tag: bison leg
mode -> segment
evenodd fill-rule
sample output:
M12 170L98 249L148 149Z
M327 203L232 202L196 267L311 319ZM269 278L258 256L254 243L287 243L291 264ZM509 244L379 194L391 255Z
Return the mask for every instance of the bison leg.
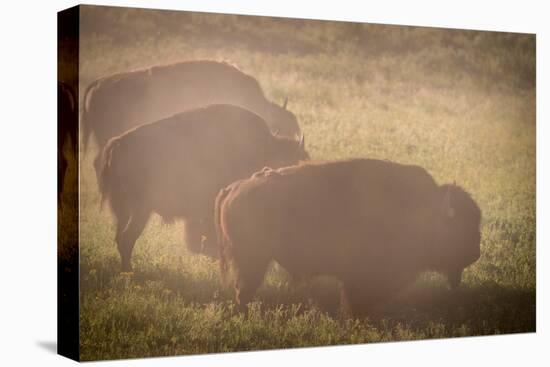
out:
M366 281L360 282L352 281L350 282L344 282L341 295L342 309L344 313L356 315L370 315L376 303L381 301L383 292L376 286Z
M342 285L340 289L340 299L341 315L345 318L349 318L353 316L353 314L348 295L344 286Z
M252 299L257 289L262 283L269 264L269 259L253 258L255 259L247 259L246 264L237 264L237 269L238 269L235 283L236 297L236 301L241 310L246 310L246 306Z
M119 221L117 225L117 233L116 240L119 253L121 257L121 268L123 272L127 272L131 271L131 257L134 246L137 239L143 231L149 217L149 213L135 213L130 216L125 227L123 227L123 221Z

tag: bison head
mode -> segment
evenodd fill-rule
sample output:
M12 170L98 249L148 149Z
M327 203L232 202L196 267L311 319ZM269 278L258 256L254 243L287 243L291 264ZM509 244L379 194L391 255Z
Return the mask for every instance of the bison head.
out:
M299 140L277 135L274 135L268 152L267 165L274 168L279 168L296 164L301 161L305 161L311 159L305 148L305 139L303 133Z
M268 111L265 116L268 124L273 131L277 131L280 136L284 136L290 138L296 137L300 135L300 129L295 115L286 108L288 102L288 98L286 98L282 106L280 106L275 103L269 103Z
M436 269L447 275L450 286L454 288L460 284L462 273L465 268L475 262L480 256L480 229L481 211L470 195L461 188L454 185L442 185L439 190L439 201L438 218L436 228L436 240L434 252L435 256L434 260Z

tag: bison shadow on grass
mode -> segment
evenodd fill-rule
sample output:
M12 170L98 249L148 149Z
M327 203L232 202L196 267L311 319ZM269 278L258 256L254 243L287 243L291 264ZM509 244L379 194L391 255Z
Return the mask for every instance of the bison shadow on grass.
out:
M436 324L442 324L447 329L438 331L447 336L460 336L460 330L465 331L465 335L490 335L504 333L535 332L535 290L523 290L486 282L478 285L464 284L453 290L443 284L422 283L409 287L382 304L365 313L358 312L354 317L366 321L379 330L401 325L413 330L424 331ZM322 277L305 282L295 282L279 271L274 271L275 283L264 284L258 291L254 301L254 307L259 307L262 313L277 309L282 305L291 309L293 305L300 305L298 314L314 309L327 314L337 320L346 319L351 316L344 313L339 302L339 285L335 279ZM190 305L207 305L213 303L225 304L230 307L233 295L231 291L220 287L217 277L210 279L195 276L176 269L149 267L135 271L130 278L131 284L141 286L146 293L148 284L156 284L154 292L159 288L164 289L165 298L159 299L159 303L172 302L171 297L181 297ZM91 281L84 275L81 288L87 295L91 292L101 295L104 288L113 289L112 281L121 276L114 268L115 263L114 258L109 265L97 271L97 280ZM82 274L89 274L89 269L83 267ZM231 308L227 314L234 314L237 308ZM118 297L122 290L117 290Z

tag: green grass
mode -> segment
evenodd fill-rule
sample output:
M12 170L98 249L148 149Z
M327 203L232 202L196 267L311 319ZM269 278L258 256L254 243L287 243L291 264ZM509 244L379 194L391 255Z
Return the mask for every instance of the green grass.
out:
M313 159L338 159L350 157L371 157L424 166L440 183L455 181L473 195L483 212L480 260L465 271L461 290L449 291L444 278L434 273L424 274L409 288L365 318L349 318L340 310L337 282L325 277L310 283L293 284L283 269L273 266L247 315L236 312L231 289L221 288L216 261L188 253L182 238L183 224L167 225L155 215L134 248L134 275L120 274L111 216L107 208L100 210L99 197L92 167L93 147L81 162L81 220L80 224L81 330L82 359L88 360L406 340L535 331L535 137L534 36L334 23L309 23L197 15L131 12L118 18L123 10L91 9L83 17L81 48L81 89L97 77L137 67L193 58L229 59L257 78L270 99L281 102L286 96L305 133L307 147Z

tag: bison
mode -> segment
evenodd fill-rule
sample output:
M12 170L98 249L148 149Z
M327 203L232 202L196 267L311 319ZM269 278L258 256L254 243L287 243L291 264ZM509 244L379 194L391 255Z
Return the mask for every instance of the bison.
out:
M272 130L283 136L296 138L301 134L295 115L286 109L287 100L280 106L267 100L257 80L229 63L204 60L197 60L152 67L140 70L116 74L99 79L91 83L85 91L82 114L83 140L86 148L90 135L94 137L101 150L109 139L139 125L164 118L186 110L205 106L209 104L231 104L241 106L261 116ZM99 161L95 161L97 171Z
M480 257L480 209L467 192L453 184L438 185L426 170L421 167L371 159L355 159L346 161L309 163L273 170L265 169L249 178L236 182L219 192L215 204L215 220L221 259L220 266L224 279L232 264L237 303L242 307L249 302L262 282L267 268L273 259L294 277L307 278L318 275L330 275L339 279L352 312L365 312L414 280L420 272L431 270L446 274L452 287L460 285L462 271Z
M77 99L74 91L68 84L58 81L57 91L58 125L57 147L58 163L58 174L57 197L59 203L64 187L64 183L68 162L64 150L66 143L70 137L72 145L71 153L76 157L77 149L77 128L78 124L77 103Z
M143 230L151 213L156 212L165 220L184 219L186 223L186 241L191 251L209 254L217 253L213 218L215 197L220 189L234 181L249 175L265 166L278 167L291 165L310 158L304 148L304 139L297 140L272 135L264 120L256 114L241 107L230 105L211 105L206 107L187 111L159 121L139 126L109 141L103 151L98 179L102 201L108 201L116 220L116 242L120 253L123 271L129 271L132 250L137 239Z

